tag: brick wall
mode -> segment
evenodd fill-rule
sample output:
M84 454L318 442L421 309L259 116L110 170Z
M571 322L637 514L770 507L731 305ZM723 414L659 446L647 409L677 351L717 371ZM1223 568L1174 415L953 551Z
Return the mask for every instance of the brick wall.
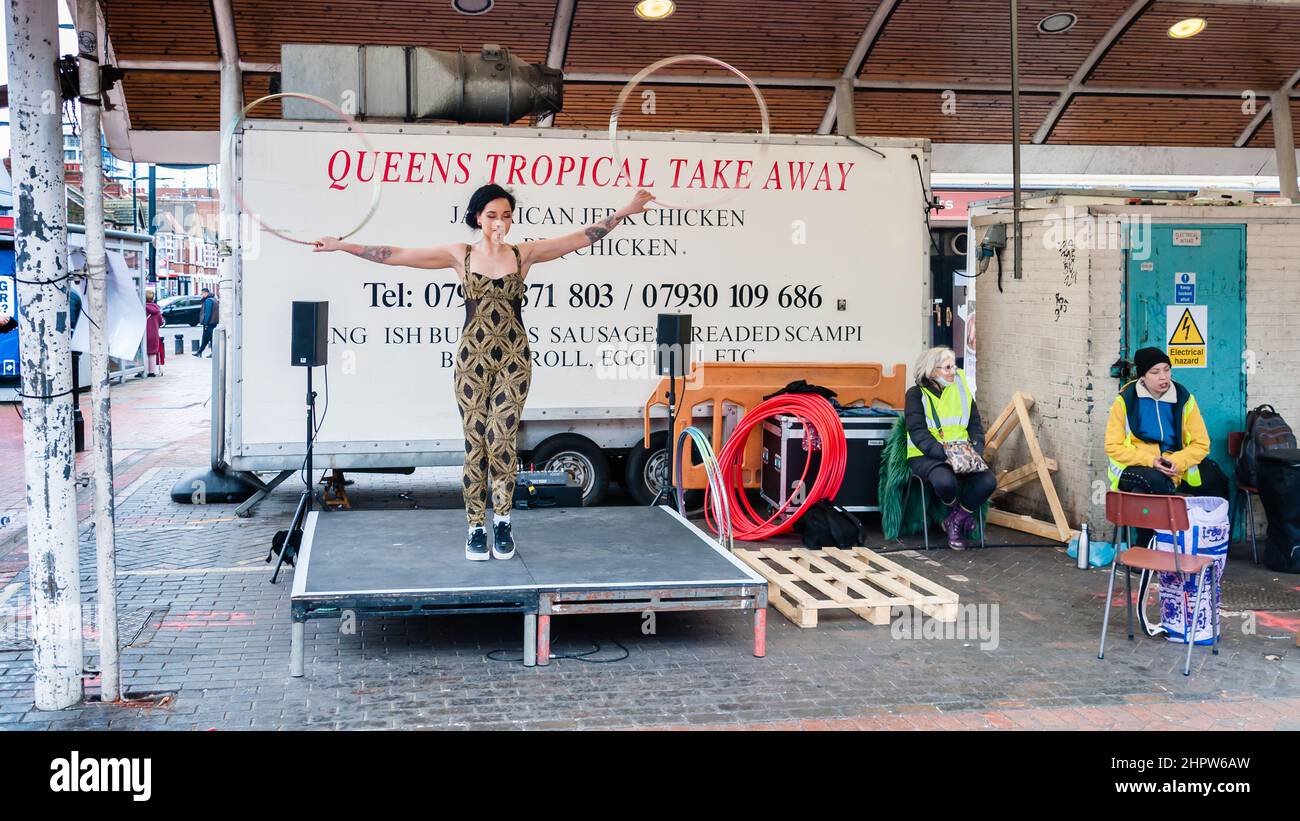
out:
M1095 526L1104 521L1103 497L1106 486L1105 425L1119 383L1108 374L1121 349L1124 250L1114 241L1128 216L1113 208L1075 208L1073 230L1063 209L1034 211L1021 223L1024 239L1023 279L1015 281L1012 229L1008 223L1008 247L1003 253L1003 294L997 288L995 262L977 282L979 350L977 379L979 408L989 424L1017 389L1028 392L1037 400L1031 416L1045 454L1060 463L1055 485L1072 527L1086 517ZM1158 208L1133 210L1132 217L1150 216L1154 222L1246 223L1247 227L1247 367L1247 407L1268 402L1300 429L1300 315L1300 208ZM1047 503L1036 482L1004 498L1000 506L1049 521ZM1029 459L1020 434L1012 434L1013 447L1003 449L994 467L1000 470L1016 467ZM1066 285L1061 243L1074 235L1077 282ZM1069 302L1057 318L1057 294ZM989 217L974 222L979 233Z
M1076 511L1088 501L1087 465L1090 457L1090 387L1096 384L1091 374L1089 340L1092 330L1091 252L1086 236L1075 233L1062 211L1035 212L1033 219L1023 222L1023 279L1014 279L1014 229L1008 224L1008 243L1003 255L1002 293L998 290L995 261L977 281L978 335L977 383L979 407L987 426L1007 406L1016 391L1028 393L1036 400L1030 414L1043 454L1057 461L1056 489L1072 526L1078 525ZM1050 522L1049 509L1039 484L1032 483L1007 496L999 505ZM1005 470L1027 463L1030 458L1022 435L1017 431L1000 451L994 469ZM1070 242L1073 246L1073 275L1068 271Z
M1264 222L1247 226L1247 348L1254 358L1253 373L1247 357L1247 405L1253 407L1262 403L1272 404L1294 427L1300 424L1300 338L1300 225L1280 222Z

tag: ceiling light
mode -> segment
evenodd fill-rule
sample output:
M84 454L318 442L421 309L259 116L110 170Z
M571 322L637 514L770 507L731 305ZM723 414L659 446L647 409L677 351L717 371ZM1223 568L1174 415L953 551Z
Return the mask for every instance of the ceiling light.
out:
M492 8L495 0L452 0L451 4L454 10L463 14L470 15L480 15L486 13Z
M1071 12L1059 12L1048 16L1039 21L1037 27L1040 32L1048 34L1058 34L1063 33L1074 27L1078 20L1077 15Z
M675 3L670 0L640 0L635 7L635 12L641 19L660 20L669 17L675 10Z
M1168 30L1168 35L1173 38L1182 39L1193 37L1203 31L1207 25L1207 21L1202 18L1187 18L1172 25Z

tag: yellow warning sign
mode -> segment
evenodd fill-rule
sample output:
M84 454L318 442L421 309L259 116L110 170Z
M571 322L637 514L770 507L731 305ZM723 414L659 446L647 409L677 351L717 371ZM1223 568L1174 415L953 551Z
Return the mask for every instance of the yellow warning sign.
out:
M1206 366L1206 348L1202 346L1169 346L1168 353L1172 367L1197 367L1202 368Z
M1205 339L1194 318L1190 309L1184 309L1168 341L1168 345L1188 345L1205 346Z
M1167 339L1167 350L1172 366L1176 368L1205 368L1208 364L1209 331L1208 320L1208 307L1203 305L1171 305L1166 307Z

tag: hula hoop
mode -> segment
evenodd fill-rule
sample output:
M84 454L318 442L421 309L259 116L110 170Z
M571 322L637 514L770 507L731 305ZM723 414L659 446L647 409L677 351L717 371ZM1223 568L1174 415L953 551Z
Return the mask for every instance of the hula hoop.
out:
M249 112L266 102L282 98L297 98L307 100L320 105L338 116L361 141L368 151L377 153L364 131L354 119L335 104L318 96L295 92L282 92L264 96L245 106L222 134L220 155L223 162L230 162L233 170L234 136ZM248 205L236 187L234 196L240 210L263 229L285 241L309 246L314 245L314 241L298 239L288 235L285 230L274 228L262 221ZM377 211L381 194L381 186L372 178L371 182L372 194L370 206L362 220L353 228L337 237L342 240L354 235L366 225Z
M682 62L705 62L727 69L744 81L753 94L758 105L762 124L760 152L757 163L761 162L767 155L770 137L770 118L764 98L758 88L747 75L725 62L705 55L687 54L662 59L644 68L624 86L610 115L609 138L612 148L615 168L621 168L623 159L618 145L617 132L618 117L631 93L646 77L664 67ZM695 204L671 204L656 198L652 201L664 207L682 210L711 208L731 200L741 192L750 189L734 188L720 197Z

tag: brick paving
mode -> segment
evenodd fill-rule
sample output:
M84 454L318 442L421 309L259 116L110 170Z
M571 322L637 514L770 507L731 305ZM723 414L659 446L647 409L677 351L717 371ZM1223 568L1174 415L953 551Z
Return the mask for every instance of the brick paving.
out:
M207 462L207 361L175 356L164 379L136 380L114 389L117 449L119 593L123 679L130 694L170 694L163 704L86 705L50 713L33 709L31 650L22 644L30 614L21 526L0 530L0 618L0 654L0 729L602 729L606 728L887 729L1300 729L1300 652L1293 641L1300 619L1300 579L1251 566L1248 545L1235 544L1225 581L1224 640L1219 657L1197 647L1190 679L1181 676L1182 647L1159 639L1124 640L1122 611L1115 610L1106 660L1095 659L1106 580L1104 571L1079 572L1061 549L1022 547L955 553L945 550L894 553L892 558L961 594L964 604L998 605L997 649L981 649L981 639L902 638L849 614L822 614L820 627L803 631L771 609L767 659L750 656L750 619L734 612L658 615L654 635L642 635L639 615L556 617L553 653L568 656L596 650L586 661L558 658L547 668L525 668L518 662L522 624L514 615L362 619L355 635L340 634L338 621L311 621L306 626L306 677L288 677L290 569L280 585L270 585L264 559L271 535L290 520L297 495L290 479L246 520L233 517L233 505L181 506L168 497L173 482ZM351 499L358 510L459 506L459 468L421 468L412 476L352 475ZM91 522L84 518L80 527L86 623L93 625L94 552ZM0 458L13 465L15 426L0 424ZM87 629L87 670L97 668L93 630ZM1288 609L1252 610L1251 600L1282 602ZM6 472L0 491L12 505L13 477ZM1021 537L998 531L998 541ZM881 547L878 529L868 545Z

